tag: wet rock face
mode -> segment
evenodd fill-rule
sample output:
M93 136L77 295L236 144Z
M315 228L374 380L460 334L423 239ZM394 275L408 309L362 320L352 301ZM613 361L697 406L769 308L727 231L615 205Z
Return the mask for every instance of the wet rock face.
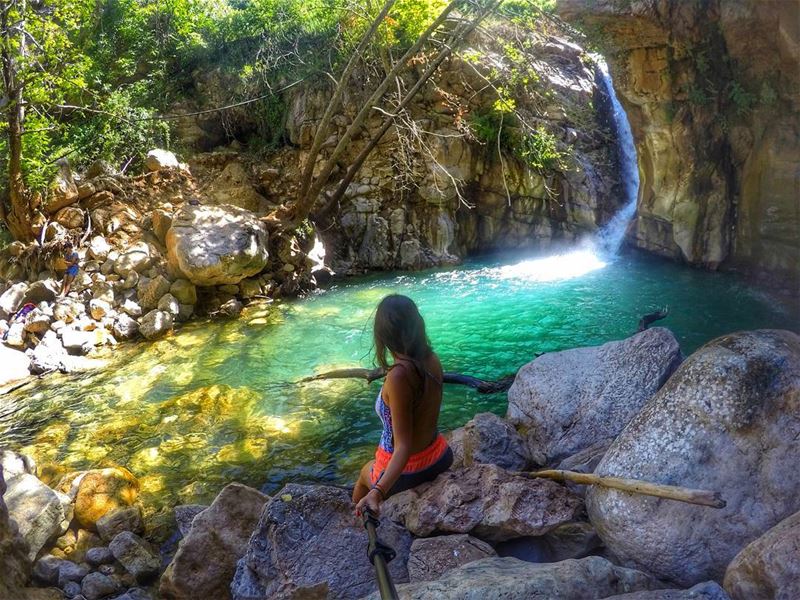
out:
M588 515L607 547L625 563L686 587L710 579L721 580L728 564L742 547L784 518L800 509L800 472L797 468L800 452L796 437L800 427L800 335L785 331L763 330L727 335L710 342L689 357L665 385L617 437L594 472L603 475L622 476L719 492L728 505L720 510L619 492L594 486L586 493Z
M565 20L584 26L589 35L606 41L608 62L636 140L641 178L638 212L630 237L635 245L654 252L714 268L721 265L748 271L796 294L800 280L800 216L796 209L798 164L800 159L800 32L796 25L800 17L798 3L779 0L708 1L700 4L678 0L619 2L611 0L558 0L558 11Z
M267 263L268 253L267 248L268 236L265 226L259 221L254 213L234 206L200 206L186 205L175 213L171 227L167 233L166 243L169 263L194 285L203 286L234 284L263 270Z
M522 433L532 460L541 465L551 465L599 443L607 442L615 437L664 383L679 365L682 357L678 343L673 334L665 328L652 328L621 341L610 342L598 347L579 348L542 355L520 369L510 390L507 417Z
M800 598L800 511L782 521L743 549L728 566L724 581L724 587L733 600L770 600L774 598Z
M27 553L26 543L20 535L16 522L10 521L7 507L4 498L6 487L2 465L0 465L0 571L2 575L0 579L0 597L13 598L19 596L21 589L30 576L31 566Z
M162 576L159 591L166 598L178 600L190 600L204 596L222 600L230 598L230 584L236 570L237 561L244 555L251 535L257 524L269 497L249 487L238 484L230 484L219 494L210 507L195 517L172 562Z
M360 518L355 517L349 494L343 489L324 486L306 486L290 484L277 493L264 510L249 542L246 554L239 562L231 590L234 600L262 600L284 598L362 598L377 589L373 568L367 557L367 535ZM407 566L411 537L407 531L383 517L378 530L381 540L397 552L397 556L388 566L395 583L408 581Z
M436 581L429 581L397 586L400 597L410 600L473 598L501 598L505 600L523 600L553 598L561 600L582 600L611 597L628 592L657 589L661 587L655 579L641 572L616 566L601 557L590 557L579 560L568 560L557 563L540 564L526 562L510 557L493 557L471 562L446 573ZM379 600L379 595L373 594L368 600Z
M383 512L395 521L402 522L413 534L424 537L436 533L469 533L484 540L495 542L526 536L538 536L574 518L582 507L581 500L563 487L548 480L527 478L492 465L477 465L446 471L433 482L393 496L384 503Z

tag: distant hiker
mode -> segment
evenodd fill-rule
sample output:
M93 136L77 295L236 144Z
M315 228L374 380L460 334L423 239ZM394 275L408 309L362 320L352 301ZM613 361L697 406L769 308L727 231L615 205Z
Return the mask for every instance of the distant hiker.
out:
M72 243L68 242L66 247L65 258L67 265L67 267L62 284L61 296L66 296L69 292L71 285L78 273L79 266L78 268L79 259L78 255L75 251Z
M442 398L442 367L427 338L424 321L415 304L410 298L400 295L389 295L378 304L374 324L374 340L377 363L388 371L385 382L378 395L375 407L384 429L374 459L363 466L353 492L357 515L365 506L377 514L381 502L392 495L432 480L449 468L453 461L453 454L437 427ZM392 355L392 365L387 361L387 351Z
M33 303L25 303L8 321L8 328L3 335L3 341L7 340L13 324L20 319L25 319L30 312L36 308Z

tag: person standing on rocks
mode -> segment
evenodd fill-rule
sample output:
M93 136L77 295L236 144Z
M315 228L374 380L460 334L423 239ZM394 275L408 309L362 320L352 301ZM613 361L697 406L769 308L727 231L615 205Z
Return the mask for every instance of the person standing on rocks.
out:
M67 267L62 284L61 296L65 296L69 293L71 285L78 273L79 256L74 250L72 242L67 242L65 253L65 258L67 265Z
M438 431L438 419L442 401L443 370L439 359L432 349L426 333L424 321L415 304L410 298L400 295L389 295L378 304L374 324L374 341L377 363L388 372L385 382L378 395L375 408L384 428L374 459L362 468L352 496L358 515L365 507L378 514L381 502L391 495L432 480L450 467L453 461L453 454L445 439ZM387 360L387 352L391 354L392 364Z

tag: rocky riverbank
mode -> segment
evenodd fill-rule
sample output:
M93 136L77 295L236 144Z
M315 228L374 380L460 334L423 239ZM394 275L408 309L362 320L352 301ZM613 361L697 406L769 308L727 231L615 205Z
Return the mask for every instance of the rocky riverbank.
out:
M449 435L456 459L452 469L432 482L390 498L383 506L379 536L398 552L390 568L403 598L496 597L501 589L504 598L548 597L581 600L586 598L746 600L798 596L800 569L797 559L800 476L794 466L800 457L796 437L800 427L800 335L773 329L738 333L717 338L684 360L670 331L657 327L622 341L543 355L520 369L510 392L506 418L483 413ZM64 475L51 489L39 480L31 459L6 451L1 462L6 488L0 508L0 544L5 598L73 597L82 600L163 598L168 599L377 598L363 527L353 515L348 490L330 486L289 484L271 496L234 482L223 489L210 506L175 506L178 551L151 546L148 523L143 521L136 476L121 466ZM595 487L588 489L525 476L526 471L545 466L718 491L727 505L717 509Z

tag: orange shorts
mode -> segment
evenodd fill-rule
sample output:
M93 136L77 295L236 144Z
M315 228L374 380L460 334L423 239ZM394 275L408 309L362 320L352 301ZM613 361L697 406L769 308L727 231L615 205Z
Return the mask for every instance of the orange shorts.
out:
M408 460L402 472L403 475L417 474L435 465L439 462L448 454L453 455L443 435L439 433L434 441L425 449L411 456ZM375 461L371 469L370 480L373 485L378 481L385 471L393 454L378 446L375 455ZM448 462L452 463L452 459ZM450 466L448 465L444 470Z

